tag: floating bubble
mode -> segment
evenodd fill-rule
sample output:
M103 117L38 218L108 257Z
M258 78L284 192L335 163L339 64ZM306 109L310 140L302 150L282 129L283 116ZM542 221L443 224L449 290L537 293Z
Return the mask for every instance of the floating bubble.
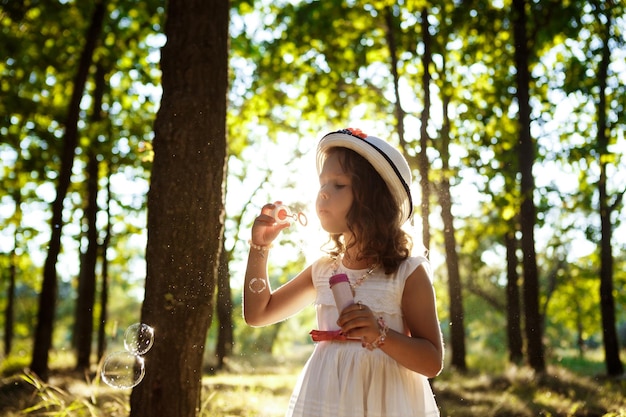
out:
M145 368L144 361L142 357L131 353L127 351L119 351L108 354L102 366L101 374L102 380L108 385L112 387L121 389L132 388L140 383L144 377L145 373Z
M137 355L144 355L152 346L154 342L154 330L152 327L142 323L136 323L129 326L126 330L124 336L124 345L126 350L132 354Z
M111 387L123 389L133 387L140 383L144 377L145 373L145 369L144 360L142 356L151 348L154 342L154 329L146 324L136 323L127 328L124 334L124 341L125 351L120 351L109 354L105 357L101 371L102 380Z

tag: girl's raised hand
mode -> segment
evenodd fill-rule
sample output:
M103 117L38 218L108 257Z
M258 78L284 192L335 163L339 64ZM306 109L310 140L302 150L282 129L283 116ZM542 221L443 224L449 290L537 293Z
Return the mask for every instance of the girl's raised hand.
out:
M278 201L276 202L267 204L262 207L261 213L255 220L252 227L251 236L251 240L255 245L264 246L269 246L276 238L280 232L282 230L290 226L290 223L278 223L272 214L277 206L283 204Z

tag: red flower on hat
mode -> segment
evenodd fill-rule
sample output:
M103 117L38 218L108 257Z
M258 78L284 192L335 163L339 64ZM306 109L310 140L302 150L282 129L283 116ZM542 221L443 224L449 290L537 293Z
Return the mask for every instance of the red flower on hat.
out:
M347 131L346 132L353 136L358 137L362 139L365 139L368 135L361 130L362 129L354 128L347 128L343 130Z

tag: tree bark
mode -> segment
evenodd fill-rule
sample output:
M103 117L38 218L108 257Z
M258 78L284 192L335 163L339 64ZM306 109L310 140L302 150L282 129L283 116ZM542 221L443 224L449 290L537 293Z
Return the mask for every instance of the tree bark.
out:
M173 0L168 3L165 32L168 39L161 56L163 96L155 124L154 157L148 204L147 272L145 297L142 307L142 322L155 328L155 346L146 354L146 378L133 389L131 396L131 417L175 416L180 417L197 416L200 406L202 366L206 337L213 312L213 296L217 279L223 232L224 202L223 187L226 159L226 101L228 81L228 45L229 1Z
M49 368L48 357L52 344L53 327L57 295L57 273L56 264L61 248L61 238L63 223L63 203L70 185L72 169L74 163L75 151L78 141L78 124L80 109L80 105L96 45L101 33L106 10L105 0L98 0L95 5L90 24L86 34L86 42L80 58L78 70L74 81L72 94L65 123L65 130L60 169L55 199L52 204L51 235L44 267L42 287L40 292L37 322L34 339L34 345L30 369L42 379L47 380Z
M539 283L534 238L534 229L536 221L536 210L533 198L535 187L533 173L533 166L535 158L535 145L530 130L530 116L529 87L530 83L529 60L529 53L526 24L526 0L513 0L513 25L515 48L516 80L516 95L519 111L519 135L518 148L519 166L521 177L521 197L520 220L522 236L521 243L522 247L524 279L523 284L523 295L525 314L525 332L527 340L527 355L528 363L534 371L542 374L545 370L545 362L542 338L542 321L539 309Z

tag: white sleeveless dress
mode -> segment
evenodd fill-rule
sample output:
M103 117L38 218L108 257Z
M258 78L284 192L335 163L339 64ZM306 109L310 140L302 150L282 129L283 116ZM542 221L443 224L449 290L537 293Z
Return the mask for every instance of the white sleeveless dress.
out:
M402 366L379 349L371 351L362 347L359 341L326 341L317 343L299 378L292 395L286 417L432 417L439 416L439 411L427 378ZM382 316L390 329L406 334L401 308L401 301L406 278L421 264L425 264L430 275L429 263L425 257L411 257L402 263L395 274L386 276L381 268L376 269L355 291L355 299L370 307L376 316ZM322 258L313 264L312 273L317 295L315 302L319 330L339 330L337 324L338 314L328 280L334 271L335 265L331 258ZM346 273L352 282L364 275L368 270L349 270L341 264L335 273Z

